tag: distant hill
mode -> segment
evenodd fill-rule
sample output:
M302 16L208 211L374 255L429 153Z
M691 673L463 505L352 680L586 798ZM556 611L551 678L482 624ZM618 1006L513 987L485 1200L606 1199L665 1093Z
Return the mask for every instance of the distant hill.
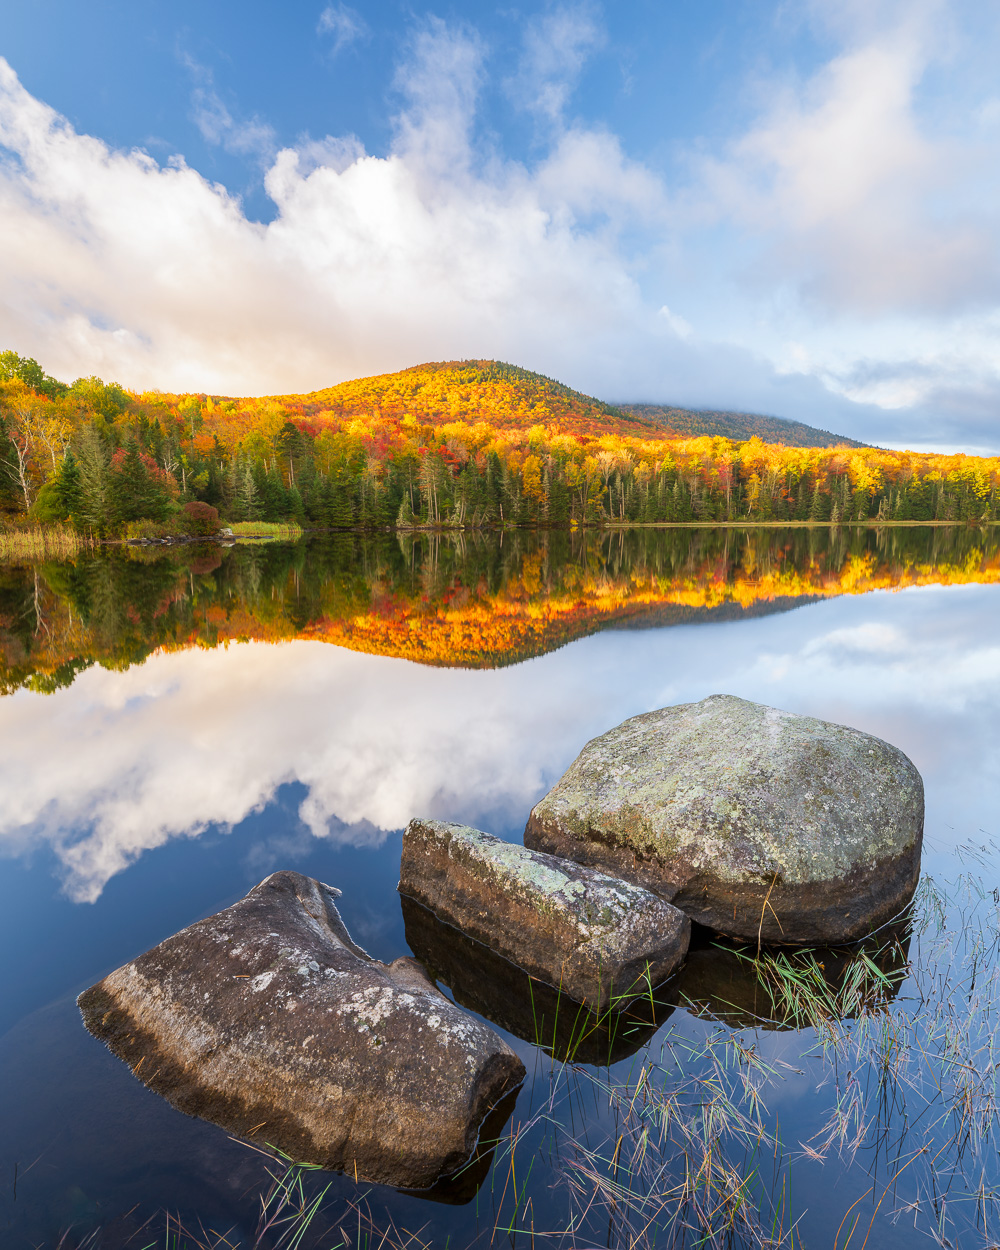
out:
M635 411L627 411L586 395L545 376L507 363L485 359L426 363L394 373L361 378L308 394L271 397L276 401L306 418L328 412L341 419L353 416L376 416L397 421L411 415L422 424L437 426L453 422L474 423L482 420L497 429L526 429L533 425L544 425L559 432L595 436L610 433L639 437L664 437L662 424Z
M541 424L560 432L594 437L608 432L638 438L720 436L743 442L756 434L762 441L796 447L864 447L860 442L794 421L747 413L691 410L656 404L610 404L579 392L555 380L508 363L488 359L425 363L398 372L353 380L304 395L274 396L275 400L306 418L329 412L342 419L356 415L388 418L397 421L410 414L423 424L438 426L457 421L468 423L483 421L498 429L522 429Z
M743 441L755 435L767 443L779 443L787 446L824 448L844 445L854 448L861 448L869 445L800 422L756 414L713 410L701 411L651 404L619 404L620 410L642 420L652 422L670 431L674 436L682 438L706 435L726 437L735 441Z

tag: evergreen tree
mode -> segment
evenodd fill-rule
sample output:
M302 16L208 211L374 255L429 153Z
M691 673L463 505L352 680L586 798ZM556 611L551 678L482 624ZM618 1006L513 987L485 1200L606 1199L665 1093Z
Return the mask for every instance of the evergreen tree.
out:
M166 520L172 510L172 502L164 484L150 469L136 440L131 440L122 455L120 451L112 461L109 477L111 514L120 526L139 519Z

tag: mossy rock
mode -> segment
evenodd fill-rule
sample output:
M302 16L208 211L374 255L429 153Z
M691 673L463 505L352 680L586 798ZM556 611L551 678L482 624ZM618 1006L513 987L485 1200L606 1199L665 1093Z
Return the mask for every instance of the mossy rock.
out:
M653 890L701 924L736 939L790 944L846 942L863 937L899 913L911 899L918 879L924 814L923 784L917 769L899 749L858 730L719 694L696 703L666 708L633 718L587 744L568 771L530 813L525 845L600 869Z

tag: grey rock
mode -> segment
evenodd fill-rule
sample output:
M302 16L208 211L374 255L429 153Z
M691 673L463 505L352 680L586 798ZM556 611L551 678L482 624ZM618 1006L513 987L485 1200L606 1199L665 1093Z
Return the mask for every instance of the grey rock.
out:
M898 914L912 898L918 878L924 814L923 785L917 769L899 749L857 730L718 694L696 703L666 708L631 719L587 744L563 777L532 811L525 834L526 845L622 876L660 894L701 924L738 939L788 944L853 942Z
M429 908L441 919L468 934L536 978L552 985L600 1015L613 1006L618 1009L670 976L684 959L691 927L683 913L647 890L589 868L505 842L482 831L447 822L412 820L404 834L399 891Z
M430 909L403 894L401 902L407 944L436 983L447 985L455 1002L550 1055L560 1063L609 1066L631 1056L648 1043L672 1012L677 996L671 992L682 973L654 992L633 999L623 1009L596 1013L544 982L536 979L477 940L438 918Z
M340 892L294 872L277 872L235 905L174 935L84 992L78 1000L87 1028L128 1064L142 1081L182 1111L209 1120L242 1137L275 1145L294 1159L400 1187L423 1189L460 1167L473 1154L483 1117L524 1079L524 1065L496 1033L452 1004L428 979L417 961L405 957L387 965L372 960L350 939L332 899Z

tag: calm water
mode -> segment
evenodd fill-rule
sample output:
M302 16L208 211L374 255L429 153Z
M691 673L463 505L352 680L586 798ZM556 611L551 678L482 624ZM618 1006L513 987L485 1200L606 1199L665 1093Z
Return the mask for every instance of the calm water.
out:
M926 960L882 1015L887 1020L915 1020L935 966L940 987L962 951L946 944L977 933L974 1027L991 1046L997 871L991 854L1000 806L1000 553L993 533L927 529L855 533L662 531L612 535L316 542L309 546L103 555L77 564L0 570L0 637L5 695L0 701L0 842L5 880L0 1008L0 1214L4 1245L75 1244L99 1228L106 1246L123 1245L146 1218L163 1245L162 1209L240 1237L253 1231L266 1161L213 1126L184 1117L147 1091L82 1028L73 1000L80 990L177 929L234 901L270 871L287 866L339 886L346 925L372 955L386 960L409 951L396 887L401 829L414 814L461 820L518 841L529 810L590 738L636 713L722 691L858 727L900 746L922 771L928 796L924 869L934 883L954 882L943 923L926 891L912 957ZM505 1150L472 1201L446 1205L332 1177L322 1219L357 1231L357 1203L379 1228L423 1229L421 1244L463 1246L495 1225L547 1232L583 1218L575 1245L627 1244L623 1217L586 1188L627 1132L608 1083L646 1080L645 1102L712 1076L705 1045L737 1043L770 1066L765 1077L746 1060L767 1104L761 1120L781 1141L764 1167L743 1141L752 1204L771 1203L797 1245L826 1248L853 1202L859 1246L873 1219L870 1246L907 1246L941 1222L953 1245L992 1245L997 1162L987 1059L968 1060L969 1019L941 992L963 1036L951 1049L977 1071L977 1127L960 1147L947 1145L957 1111L919 1064L877 1095L878 1074L865 1068L869 1099L812 1027L758 1027L724 1009L746 991L731 955L702 950L684 988L668 989L637 1050L605 1068L564 1069L523 1038L507 1034L530 1072L505 1133L521 1128L512 1170ZM858 1124L824 1152L815 1138L838 1105L849 1105ZM662 1145L660 1187L683 1170L682 1145ZM712 1101L705 1083L683 1103L690 1119ZM530 1244L529 1234L503 1233L504 1243Z

